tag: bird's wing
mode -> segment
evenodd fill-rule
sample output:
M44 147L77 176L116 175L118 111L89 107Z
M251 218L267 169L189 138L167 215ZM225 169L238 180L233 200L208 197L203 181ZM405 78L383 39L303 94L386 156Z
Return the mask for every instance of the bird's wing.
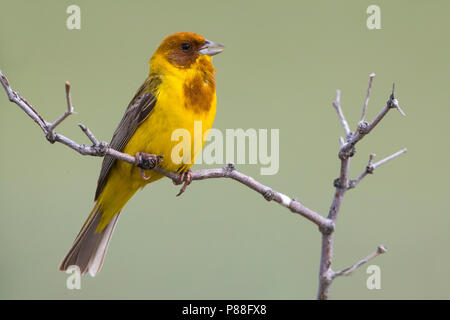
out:
M122 151L138 127L150 114L156 103L156 92L161 80L158 75L150 75L137 92L129 104L122 119L114 133L109 146L118 151ZM99 197L106 183L111 169L116 160L113 156L106 155L103 160L101 171L98 180L95 196L95 201Z

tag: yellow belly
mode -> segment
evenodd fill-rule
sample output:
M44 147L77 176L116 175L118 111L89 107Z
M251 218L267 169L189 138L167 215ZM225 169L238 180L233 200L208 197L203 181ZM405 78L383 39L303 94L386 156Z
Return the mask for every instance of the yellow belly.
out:
M175 172L188 169L192 166L204 145L206 138L204 133L212 127L216 111L216 98L215 93L211 107L208 111L199 113L195 112L186 105L182 92L182 87L169 81L163 82L157 96L157 103L149 116L138 128L125 147L123 152L133 156L138 152L142 152L164 156L161 167L168 171ZM153 171L146 171L146 175L150 177L149 181L142 179L138 168L128 163L117 160L111 169L108 180L102 193L98 199L102 212L102 217L96 231L102 230L116 214L120 212L125 204L139 188L143 188L147 184L162 178L162 176ZM178 129L183 129L189 131L191 139L191 155L189 163L175 163L171 157L173 148L181 141L172 141L172 133ZM194 124L197 120L201 122L201 134L197 131L194 135ZM193 146L202 146L196 148Z

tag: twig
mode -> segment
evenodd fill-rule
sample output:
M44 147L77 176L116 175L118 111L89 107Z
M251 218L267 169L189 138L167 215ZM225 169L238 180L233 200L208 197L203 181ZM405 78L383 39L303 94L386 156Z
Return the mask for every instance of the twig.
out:
M66 111L58 118L52 123L48 125L48 129L47 138L50 142L54 143L55 141L55 136L54 129L61 123L69 116L73 114L74 110L71 100L70 93L70 83L66 81L65 86L66 95L67 107L67 111Z
M18 105L29 117L35 121L35 122L43 131L45 134L47 131L48 123L37 113L29 103L16 92L12 90L7 79L3 74L0 69L0 80L7 94L10 101Z
M387 250L385 246L381 245L380 245L375 252L372 253L367 256L353 265L339 271L334 272L332 276L333 279L339 276L345 276L349 275L359 267L364 264L373 259L379 255L385 253Z
M403 148L403 149L379 161L375 163L373 163L374 157L375 159L375 154L370 154L369 161L367 165L365 170L354 180L350 181L349 185L349 189L354 188L358 185L361 180L368 174L372 174L376 168L393 159L401 155L402 154L407 152L407 148Z
M341 97L341 92L338 88L338 90L336 90L336 98L332 103L334 107L335 108L341 123L341 125L342 125L347 139L349 139L352 133L351 132L347 121L346 120L341 107L341 101L340 103Z
M389 111L391 109L396 108L402 115L406 115L403 111L399 106L398 101L395 97L394 94L395 85L393 85L393 90L385 106L372 121L370 124L364 121L358 124L358 129L340 150L339 153L339 158L351 157L354 152L354 146L368 134L373 130Z
M394 106L399 112L402 116L406 116L405 112L401 109L398 103L397 99L394 98L395 84L396 83L393 83L392 88L392 93L391 95L393 108Z
M371 90L373 82L375 75L376 74L372 73L369 76L369 83L367 91L365 100L361 117L360 122L363 122L365 119L365 117L369 100L370 98Z
M78 124L78 125L81 129L83 131L93 144L94 145L99 145L99 142L89 129L86 126L82 124Z
M252 178L236 170L233 164L229 164L223 168L197 170L192 172L192 180L201 180L213 178L230 178L241 183L242 184L259 193L268 201L274 201L296 213L301 215L317 225L320 228L328 231L333 230L334 226L332 222L310 209L306 207L297 200L293 199L282 193L276 191L269 187L264 185ZM154 170L172 179L174 179L179 175L167 172L157 167Z
M371 171L373 172L374 169L395 158L402 154L407 152L407 148L403 148L403 149L375 163L371 166Z
M379 123L391 108L395 108L404 115L394 96L395 85L386 105L370 124L364 120L372 82L370 81L362 116L356 132L352 134L343 114L340 104L340 93L339 89L333 104L346 135L346 140L340 137L340 147L338 155L341 163L339 177L334 181L335 190L331 206L327 218L306 207L297 200L275 190L236 170L233 164L229 164L223 168L197 170L192 172L192 180L201 180L217 178L230 178L261 194L268 201L274 201L295 213L299 214L317 225L322 235L322 247L319 276L319 288L317 298L322 299L327 299L330 285L335 277L349 274L362 264L387 250L382 246L374 253L350 267L337 272L333 271L331 267L334 239L334 228L345 193L348 189L356 186L367 174L372 172L379 166L406 152L404 149L376 163L372 163L375 155L371 155L366 169L356 180L350 181L348 177L351 158L354 154L355 145ZM152 170L174 180L179 179L180 175L167 171L157 166L148 167L147 163L142 162L142 157L137 157L114 150L105 142L100 142L85 125L79 124L80 128L91 141L92 145L79 144L68 138L55 132L54 129L74 111L70 97L70 85L66 82L66 98L68 107L67 111L52 123L47 123L28 102L16 92L12 90L7 79L0 70L0 80L7 94L10 101L16 104L31 118L37 123L51 143L58 142L63 144L83 155L103 157L109 155L119 160L127 162L143 169Z

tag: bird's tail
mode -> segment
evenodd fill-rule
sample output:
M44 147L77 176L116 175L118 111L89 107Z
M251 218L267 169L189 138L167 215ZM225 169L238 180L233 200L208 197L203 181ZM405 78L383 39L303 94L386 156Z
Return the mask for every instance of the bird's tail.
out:
M59 267L61 271L66 271L69 267L74 265L79 267L81 274L89 273L93 277L100 271L111 237L120 214L120 212L114 216L108 224L100 231L96 230L102 216L101 207L97 204L94 208L80 231L67 255L64 258Z

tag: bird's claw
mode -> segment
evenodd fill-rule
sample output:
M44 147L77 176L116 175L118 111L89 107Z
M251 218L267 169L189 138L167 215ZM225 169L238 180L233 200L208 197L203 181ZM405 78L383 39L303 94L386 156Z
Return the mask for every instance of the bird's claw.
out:
M176 195L177 197L184 193L189 185L190 185L193 179L192 178L192 173L190 169L189 170L183 171L182 171L178 177L178 179L173 179L173 183L176 185L180 185L180 184L184 183L178 194Z
M138 168L139 166L141 178L145 180L149 180L151 176L146 176L145 174L145 170L150 170L154 168L160 164L162 160L163 156L161 155L148 154L143 152L137 152L135 156L136 160L136 165Z

